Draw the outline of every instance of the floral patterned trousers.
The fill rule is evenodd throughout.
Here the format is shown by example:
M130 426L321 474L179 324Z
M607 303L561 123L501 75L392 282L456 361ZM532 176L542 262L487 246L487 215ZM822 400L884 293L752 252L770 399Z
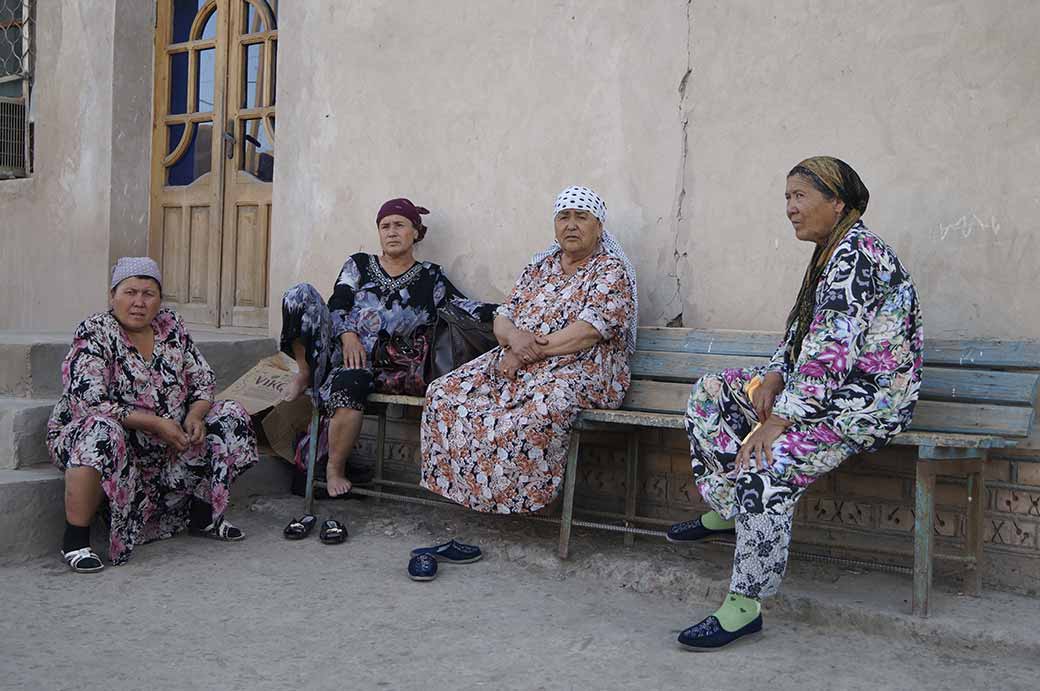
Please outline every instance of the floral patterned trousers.
M761 369L731 369L703 376L694 387L686 411L686 429L691 442L691 457L694 479L704 500L725 519L736 518L737 548L735 554L731 591L757 598L775 594L786 567L794 509L805 490L818 478L836 467L854 452L825 420L794 423L772 445L773 464L767 469L746 471L731 477L741 442L752 430L757 418L744 388L753 377L766 373Z
M282 351L293 358L292 343L298 339L303 346L312 375L311 390L313 404L327 416L331 416L337 407L364 410L368 395L375 390L372 370L343 367L342 345L332 332L332 319L325 302L316 288L309 284L299 284L286 291L282 302L283 322L280 342Z
M49 441L55 464L63 470L78 467L91 467L101 475L101 487L108 500L110 516L109 555L114 565L123 564L128 560L135 545L170 536L189 525L189 501L193 496L213 506L214 521L226 511L231 483L258 460L256 441L249 415L241 405L233 401L219 401L214 403L205 419L205 439L179 454L151 435L126 429L110 416L90 415L74 420Z

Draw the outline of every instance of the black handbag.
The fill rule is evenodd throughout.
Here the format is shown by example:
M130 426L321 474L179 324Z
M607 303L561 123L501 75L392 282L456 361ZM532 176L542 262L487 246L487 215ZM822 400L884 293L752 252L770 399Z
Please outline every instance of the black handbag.
M427 329L417 329L409 335L394 334L390 335L384 331L380 332L373 350L372 359L375 389L377 393L417 396L425 396L426 385L430 380L423 376L430 349L430 335Z
M438 318L433 328L430 347L424 370L424 378L427 384L498 346L491 322L481 322L456 306L450 304L438 310Z

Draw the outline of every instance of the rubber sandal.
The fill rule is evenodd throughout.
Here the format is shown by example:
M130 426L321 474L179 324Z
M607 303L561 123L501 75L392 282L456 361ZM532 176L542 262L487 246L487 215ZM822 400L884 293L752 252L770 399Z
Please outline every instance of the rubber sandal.
M190 534L196 536L209 538L224 541L238 541L244 539L245 535L241 530L222 517L201 530L189 529Z
M439 562L458 564L466 564L478 561L482 558L482 551L478 546L461 543L453 539L446 543L430 547L417 548L412 550L412 557L424 554L430 555Z
M75 573L94 573L103 570L104 566L97 554L88 546L68 552L61 551L63 559Z
M348 535L347 530L345 525L334 519L329 519L323 522L319 535L321 542L328 545L339 544L345 541Z
M317 523L316 515L306 514L298 519L294 518L283 530L283 534L286 539L295 540L300 540L307 537Z
M431 581L436 577L438 568L438 563L436 559L429 554L420 554L411 557L408 566L408 573L410 578L415 581Z

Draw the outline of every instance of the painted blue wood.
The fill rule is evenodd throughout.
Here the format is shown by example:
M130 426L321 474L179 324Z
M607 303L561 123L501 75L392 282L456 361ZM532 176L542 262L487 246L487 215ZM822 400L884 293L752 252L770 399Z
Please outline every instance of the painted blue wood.
M773 332L673 328L665 327L640 327L638 339L638 349L668 352L704 353L727 355L772 356L781 338L781 334ZM1040 341L1025 341L970 339L926 339L924 360L926 365L1007 369L1040 369Z
M939 367L924 367L921 398L927 400L940 400L969 402L973 401L1014 404L1020 403L1031 404L1035 401L1040 380L1040 374ZM769 359L761 357L637 350L630 361L633 378L681 382L692 382L706 374L729 368L764 366Z

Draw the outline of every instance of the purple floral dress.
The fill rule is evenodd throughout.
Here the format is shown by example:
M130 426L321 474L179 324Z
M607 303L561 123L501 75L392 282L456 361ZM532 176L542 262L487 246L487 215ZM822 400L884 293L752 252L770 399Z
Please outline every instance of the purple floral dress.
M792 360L795 324L766 367L728 370L701 378L692 393L686 415L686 428L691 441L693 474L703 498L726 519L740 513L790 513L806 487L854 453L877 450L910 424L921 382L923 332L917 295L910 276L886 243L860 223L852 228L831 257L817 288L814 318L796 362ZM773 413L794 423L773 444L774 465L766 471L745 472L734 480L724 475L731 470L742 440L750 433L757 418L744 388L754 376L776 371L784 377L785 387L775 400Z
M127 562L135 545L170 536L188 525L190 500L193 496L212 505L214 521L225 513L231 481L258 461L256 441L248 413L235 401L216 401L205 418L206 432L204 440L180 454L150 433L123 428L122 421L132 412L141 411L183 423L191 403L213 399L215 375L193 342L182 321L170 310L162 309L152 323L156 340L151 361L144 360L111 312L96 314L79 325L62 369L64 391L49 420L47 442L53 462L63 470L80 465L98 470L111 515L109 555L114 565Z

